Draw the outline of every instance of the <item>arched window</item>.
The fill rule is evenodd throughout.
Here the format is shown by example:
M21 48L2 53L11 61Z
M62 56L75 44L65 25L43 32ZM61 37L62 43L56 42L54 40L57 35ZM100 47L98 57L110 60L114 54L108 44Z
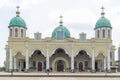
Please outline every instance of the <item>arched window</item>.
M15 28L15 37L18 37L18 30L19 29Z
M108 38L110 38L111 33L109 29L108 32Z
M10 29L10 37L12 37L12 29Z
M23 29L21 29L21 38L23 38Z
M98 39L100 36L100 31L98 29L97 34Z
M103 28L103 38L105 38L105 30Z

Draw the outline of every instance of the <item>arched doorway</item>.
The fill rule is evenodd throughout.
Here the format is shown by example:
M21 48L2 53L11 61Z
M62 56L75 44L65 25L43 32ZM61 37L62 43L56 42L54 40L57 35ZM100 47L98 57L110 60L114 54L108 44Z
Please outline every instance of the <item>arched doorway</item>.
M38 71L42 71L42 63L40 62L38 62Z
M83 71L83 63L81 61L79 64L79 71Z
M89 70L91 66L90 67L91 60L89 56L85 50L81 50L81 52L80 50L77 56L76 54L75 61L77 65L75 68L77 71L82 71Z
M55 50L54 54L50 57L50 62L53 64L50 64L50 65L52 69L52 71L62 72L63 71L68 71L70 62L71 60L69 56L65 51L64 49L60 48L59 48Z
M59 72L63 72L64 70L64 62L62 60L58 60L57 63L57 71Z
M16 60L16 64L13 65L16 65L16 69L18 69L18 71L24 71L26 66L25 64L26 64L25 60L25 56L23 56L21 52L17 52L16 56L15 54Z
M31 55L30 60L30 65L31 67L33 72L36 71L44 71L42 70L46 68L46 66L44 62L46 62L46 58L45 57L40 50L35 50L33 54Z

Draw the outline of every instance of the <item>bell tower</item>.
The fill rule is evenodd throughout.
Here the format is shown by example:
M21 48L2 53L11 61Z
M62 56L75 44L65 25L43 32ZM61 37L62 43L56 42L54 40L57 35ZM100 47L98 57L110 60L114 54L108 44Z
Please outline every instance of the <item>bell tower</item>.
M15 17L11 19L8 27L9 29L9 37L16 38L25 38L26 36L26 31L27 29L25 21L20 17L19 7L20 8L19 6L15 7L17 8L16 15Z
M112 37L112 29L110 21L106 18L105 17L104 7L100 8L102 9L101 16L101 18L97 21L94 29L95 31L95 38L100 39L111 39Z

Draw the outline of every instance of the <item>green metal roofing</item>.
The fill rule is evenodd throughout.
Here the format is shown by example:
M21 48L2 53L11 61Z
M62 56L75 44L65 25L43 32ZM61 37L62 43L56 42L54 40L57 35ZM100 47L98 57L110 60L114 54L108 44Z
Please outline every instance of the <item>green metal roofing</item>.
M25 21L21 18L21 17L17 16L15 17L10 20L9 27L19 26L20 27L27 28L26 25Z
M110 22L107 18L103 17L101 17L96 23L95 28L102 27L111 27L111 23Z
M65 27L61 25L57 27L56 27L52 33L52 37L56 37L57 33L57 31L64 31L64 38L70 38L70 34L69 30Z

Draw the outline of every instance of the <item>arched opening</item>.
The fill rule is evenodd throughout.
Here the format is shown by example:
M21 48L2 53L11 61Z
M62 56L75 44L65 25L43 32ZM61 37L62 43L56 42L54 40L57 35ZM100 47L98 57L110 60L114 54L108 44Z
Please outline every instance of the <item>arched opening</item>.
M99 53L96 58L95 63L95 67L96 71L100 72L103 71L104 71L104 65L105 65L104 61L105 55L104 57L103 53Z
M105 38L105 29L103 29L102 33L103 31L103 38Z
M81 62L79 62L79 71L83 71L83 63Z
M12 29L10 29L10 37L12 37Z
M58 60L57 63L57 71L59 72L63 72L64 70L64 61L60 60Z
M91 65L90 67L91 59L85 50L81 50L81 52L80 50L77 56L76 54L75 61L77 65L76 64L75 68L77 71L81 71L90 70Z
M111 38L111 32L112 31L108 30L108 38Z
M30 64L32 71L41 71L46 69L46 64L43 62L46 62L46 58L45 57L40 50L35 50L31 56L30 59Z
M54 71L62 72L63 71L68 71L66 70L70 69L69 65L66 64L70 64L70 56L69 58L68 54L66 54L65 50L61 48L57 48L59 49L56 49L53 55L51 56L50 61L52 64L50 64L50 68Z
M15 63L13 64L18 66L15 67L19 70L17 71L24 71L26 66L25 63L26 63L25 60L25 56L23 56L21 52L17 52L17 54L15 56L16 60L16 65Z
M101 31L97 30L97 35L98 39L100 36L100 32Z
M42 71L42 63L40 62L38 62L38 71Z
M18 37L18 30L19 29L15 28L15 37Z
M21 38L23 38L23 29L21 29Z

